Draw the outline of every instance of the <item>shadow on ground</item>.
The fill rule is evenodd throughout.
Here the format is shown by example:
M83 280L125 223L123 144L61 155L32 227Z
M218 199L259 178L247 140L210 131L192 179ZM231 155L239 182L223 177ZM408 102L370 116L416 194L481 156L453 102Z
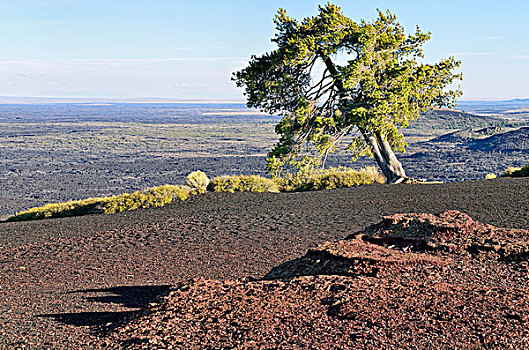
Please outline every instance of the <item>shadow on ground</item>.
M100 293L103 295L84 297L84 299L92 303L115 304L128 308L133 308L136 310L126 311L84 312L74 313L40 314L36 316L43 318L51 318L58 322L79 327L92 327L93 333L105 333L126 322L134 317L141 309L146 307L160 297L168 294L171 287L170 285L161 285L159 286L122 286L100 289L88 289L68 292L69 294L78 293Z

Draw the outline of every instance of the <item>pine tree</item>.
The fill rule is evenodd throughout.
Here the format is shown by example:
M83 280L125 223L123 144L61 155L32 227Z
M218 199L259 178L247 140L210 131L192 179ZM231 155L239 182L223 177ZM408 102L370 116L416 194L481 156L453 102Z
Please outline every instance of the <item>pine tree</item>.
M378 11L378 18L371 23L364 21L357 23L344 15L339 7L329 4L319 7L319 15L298 21L289 17L284 9L280 9L274 20L277 32L272 41L277 44L277 49L258 57L252 56L249 66L233 74L238 87L244 87L248 106L257 108L265 112L282 116L275 129L281 138L269 154L267 170L274 175L302 166L324 165L328 155L336 151L338 145L347 135L347 149L353 153L353 160L365 155L373 156L389 184L408 178L394 151L404 152L407 145L401 132L423 112L438 107L453 107L457 97L461 95L460 89L446 89L455 80L463 77L453 72L461 63L451 57L434 64L421 63L423 44L430 39L430 33L424 33L417 27L415 34L407 35L394 14Z

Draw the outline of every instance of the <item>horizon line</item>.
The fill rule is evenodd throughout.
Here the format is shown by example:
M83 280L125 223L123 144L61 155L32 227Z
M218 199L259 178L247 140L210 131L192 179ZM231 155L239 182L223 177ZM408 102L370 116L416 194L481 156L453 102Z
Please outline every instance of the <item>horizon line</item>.
M176 104L187 103L229 103L246 104L246 101L242 99L226 98L181 98L159 97L76 97L54 96L0 96L0 104L20 104L49 103L100 103L135 103L139 104L172 103ZM529 97L511 97L507 98L480 98L462 99L455 102L504 102L520 100L529 100Z

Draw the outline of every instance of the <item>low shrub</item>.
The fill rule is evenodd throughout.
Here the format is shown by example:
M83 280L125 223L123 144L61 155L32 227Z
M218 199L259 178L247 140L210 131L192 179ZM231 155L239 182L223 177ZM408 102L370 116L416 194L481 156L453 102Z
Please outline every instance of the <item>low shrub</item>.
M303 170L295 174L287 174L281 178L277 178L276 181L282 191L303 191L314 190L331 189L345 187L350 187L375 183L385 183L384 178L375 167L367 167L359 170L343 167L338 168L321 169L309 170Z
M211 181L208 187L208 190L216 192L266 192L279 192L279 186L272 180L261 176L251 175L234 175L232 176L221 176L216 178Z
M509 177L528 177L529 175L529 164L523 167L509 167L505 172L504 176Z
M16 214L8 218L7 221L18 221L35 220L49 218L86 215L94 213L103 212L102 205L105 201L107 199L103 197L101 198L92 198L74 201L70 201L63 203L52 203L39 207L31 208L25 211Z
M205 193L208 185L210 181L206 174L204 172L200 171L195 171L190 173L187 177L186 186L187 186L199 193Z
M41 207L32 208L9 217L6 221L20 221L73 216L78 216L99 213L111 214L139 208L159 207L169 203L177 199L184 200L188 198L188 190L179 186L165 185L131 193L126 193L116 196L92 198L62 203L47 204Z

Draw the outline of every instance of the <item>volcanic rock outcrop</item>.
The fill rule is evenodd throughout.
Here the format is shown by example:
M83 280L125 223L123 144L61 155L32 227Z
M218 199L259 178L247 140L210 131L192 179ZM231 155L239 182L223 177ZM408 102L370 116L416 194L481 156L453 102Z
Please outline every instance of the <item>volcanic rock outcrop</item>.
M235 281L222 281L195 279L178 285L164 298L147 309L138 317L116 329L109 337L129 348L316 348L320 349L333 348L529 348L529 268L529 230L503 229L475 221L465 214L455 211L447 211L438 215L426 214L401 214L385 217L381 222L338 242L326 242L311 250L303 257L283 263L258 280L249 278Z

